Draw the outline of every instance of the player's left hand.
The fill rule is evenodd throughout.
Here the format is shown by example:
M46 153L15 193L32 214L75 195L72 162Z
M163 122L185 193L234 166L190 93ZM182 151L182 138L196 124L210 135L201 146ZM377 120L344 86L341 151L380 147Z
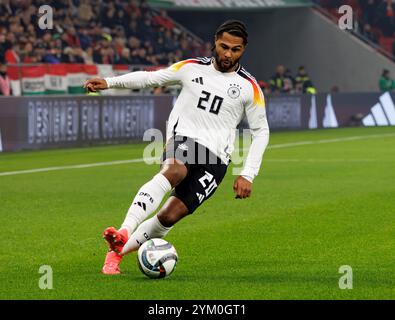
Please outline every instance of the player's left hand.
M233 189L236 195L235 197L236 199L240 198L242 199L250 197L252 190L252 183L248 181L248 180L241 176L238 176L235 181L233 187Z

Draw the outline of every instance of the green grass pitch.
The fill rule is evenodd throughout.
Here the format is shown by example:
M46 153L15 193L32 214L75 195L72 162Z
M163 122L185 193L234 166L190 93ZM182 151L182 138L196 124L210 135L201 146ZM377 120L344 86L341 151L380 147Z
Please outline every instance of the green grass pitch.
M1 240L0 263L0 299L254 299L395 299L395 127L381 128L357 128L271 133L270 148L266 151L260 174L254 182L252 199L235 200L232 189L233 178L231 169L213 197L192 215L179 222L169 234L166 239L174 244L179 254L179 263L170 278L150 280L141 273L137 266L135 253L126 257L121 266L124 274L117 276L105 276L100 273L106 250L101 234L104 228L113 225L118 228L138 188L157 172L159 165L148 165L142 162L11 175L0 175L0 224ZM0 154L0 173L31 169L142 158L144 143L86 148ZM41 275L38 268L43 265L51 265L53 272L53 290L41 290L38 285ZM353 273L353 289L339 289L339 268L344 265L351 266Z

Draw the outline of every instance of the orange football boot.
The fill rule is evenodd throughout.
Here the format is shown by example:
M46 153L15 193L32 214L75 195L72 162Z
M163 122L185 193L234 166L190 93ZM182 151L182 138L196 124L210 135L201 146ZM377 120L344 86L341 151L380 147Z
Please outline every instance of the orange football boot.
M119 266L122 259L122 256L119 255L122 251L123 246L125 245L128 239L127 229L116 230L114 227L108 227L103 233L103 238L106 240L109 247L109 251L106 256L104 264L102 269L102 273L111 275L116 274L120 274L121 272Z

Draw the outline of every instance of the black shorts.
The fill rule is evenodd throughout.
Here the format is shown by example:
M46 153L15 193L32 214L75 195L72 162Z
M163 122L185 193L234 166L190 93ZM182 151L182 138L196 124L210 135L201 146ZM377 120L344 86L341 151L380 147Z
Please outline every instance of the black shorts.
M167 143L162 158L162 162L167 159L174 158L184 163L187 168L187 174L180 184L175 187L171 194L181 200L186 205L189 214L193 213L201 204L212 196L225 176L228 165L223 163L218 157L205 147L199 144L190 138L179 136L170 138Z

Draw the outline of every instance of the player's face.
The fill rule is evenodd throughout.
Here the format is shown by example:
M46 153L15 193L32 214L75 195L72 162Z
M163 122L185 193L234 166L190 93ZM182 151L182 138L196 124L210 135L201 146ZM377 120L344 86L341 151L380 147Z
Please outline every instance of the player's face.
M243 38L231 35L231 34L225 32L217 38L215 42L215 56L216 64L219 70L223 72L228 72L233 70L235 66L238 62L245 50L245 46L244 43Z

